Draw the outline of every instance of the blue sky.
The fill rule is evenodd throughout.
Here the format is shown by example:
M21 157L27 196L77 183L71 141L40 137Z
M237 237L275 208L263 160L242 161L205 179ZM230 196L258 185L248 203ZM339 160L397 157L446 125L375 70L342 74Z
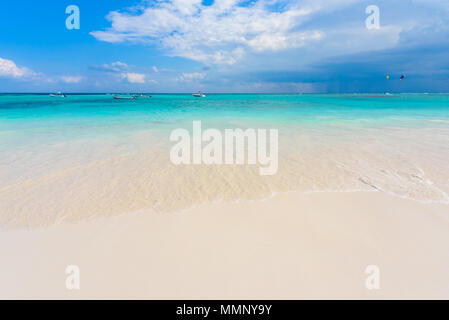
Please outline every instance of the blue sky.
M62 1L58 0L18 0L1 2L0 10L0 92L49 92L61 90L67 92L191 92L200 90L209 92L449 92L449 0L299 0L295 1L279 0L120 0L97 1L77 0ZM70 4L80 8L80 30L67 30L65 22L68 16L65 11ZM367 17L365 10L369 5L376 5L380 11L380 28L368 29L365 24ZM398 81L401 74L407 75L404 81Z

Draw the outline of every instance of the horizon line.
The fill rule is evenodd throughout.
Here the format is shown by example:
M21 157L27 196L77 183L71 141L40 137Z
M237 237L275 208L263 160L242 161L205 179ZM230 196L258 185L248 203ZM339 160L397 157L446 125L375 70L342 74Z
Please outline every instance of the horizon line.
M392 91L378 92L207 92L201 91L201 93L212 95L227 94L270 94L274 95L278 94L287 95L293 95L310 94L308 95L317 94L384 94L388 93L393 94L449 94L449 92L396 92ZM176 94L183 95L185 94L190 95L198 92L148 92L137 92L61 92L65 94L80 95L89 95L112 94L122 95L129 94L153 94L157 95L166 94ZM34 94L39 95L52 94L56 92L52 91L49 91L47 92L0 92L0 95L15 94Z

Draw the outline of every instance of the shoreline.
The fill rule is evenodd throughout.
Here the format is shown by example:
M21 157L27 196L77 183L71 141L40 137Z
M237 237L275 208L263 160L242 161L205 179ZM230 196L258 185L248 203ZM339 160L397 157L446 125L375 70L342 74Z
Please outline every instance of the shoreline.
M44 228L0 231L0 245L5 263L0 266L0 297L6 299L18 298L101 299L117 298L132 299L289 299L334 298L381 299L402 298L447 299L449 295L448 282L449 205L435 203L427 204L378 192L316 192L305 194L290 192L276 194L266 200L210 203L201 205L175 213L139 212L92 219L75 223L62 223ZM65 289L66 265L79 265L81 275L81 290ZM367 290L365 286L365 266L379 265L381 278L379 290Z
M23 225L19 224L5 225L0 225L0 232L33 231L47 230L55 227L76 224L93 223L97 222L101 223L111 219L118 218L126 216L151 214L170 215L188 214L193 211L198 210L206 206L235 205L249 205L255 203L262 203L279 196L285 196L291 194L295 194L305 196L312 194L323 194L370 193L383 193L389 196L412 201L423 204L431 204L448 205L449 211L449 203L430 200L421 200L399 195L381 190L372 190L354 189L352 190L320 190L302 191L298 190L274 191L269 195L258 199L246 199L242 198L230 199L220 198L193 204L189 207L167 211L161 211L156 208L150 209L145 209L115 214L111 216L99 214L77 220L75 219L71 220L61 219L51 224L45 225Z
M388 191L376 189L370 190L354 189L348 190L318 190L302 191L298 190L274 191L268 196L256 199L229 199L221 198L193 204L189 207L167 211L161 211L156 208L150 209L143 209L134 211L118 213L111 216L99 214L76 220L77 219L70 220L62 219L51 224L34 226L24 225L0 225L0 232L31 231L47 230L59 226L76 224L92 223L106 221L111 218L119 218L124 216L153 214L162 215L173 215L188 214L193 211L200 210L204 207L225 205L250 205L254 203L261 203L268 201L278 196L282 197L292 194L299 196L306 196L316 194L364 194L377 193L384 194L389 197L396 198L425 205L436 205L447 206L448 214L447 218L449 222L449 201L427 200L416 199L411 197L400 195Z

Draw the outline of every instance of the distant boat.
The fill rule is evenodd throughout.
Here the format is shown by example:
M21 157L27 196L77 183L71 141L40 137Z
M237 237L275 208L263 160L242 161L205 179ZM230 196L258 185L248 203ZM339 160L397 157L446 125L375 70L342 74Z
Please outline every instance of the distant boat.
M200 92L192 94L194 97L206 97L206 95Z
M115 99L125 100L129 100L136 99L136 96L134 95L130 97L117 96L115 95L112 97Z
M61 93L59 90L56 94L50 94L50 96L55 97L67 98L66 97L66 95Z
M149 94L147 94L143 95L145 94L140 94L140 96L138 97L150 98L153 97Z

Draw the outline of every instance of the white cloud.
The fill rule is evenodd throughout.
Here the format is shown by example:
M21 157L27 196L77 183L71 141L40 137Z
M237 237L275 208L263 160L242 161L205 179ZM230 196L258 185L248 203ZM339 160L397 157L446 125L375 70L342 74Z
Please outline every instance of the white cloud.
M299 47L303 45L307 40L318 40L322 38L324 34L319 31L314 31L309 33L301 32L297 32L290 34L286 35L282 34L268 34L268 33L260 35L250 40L249 43L256 51L265 51L267 50L278 51L292 47Z
M110 64L106 64L91 66L92 69L100 71L109 72L122 72L128 70L129 66L125 63L118 61L117 61Z
M124 62L117 61L109 64L96 65L89 67L92 69L97 71L104 72L108 73L108 79L114 79L120 81L124 79L130 83L146 83L146 78L145 80L146 75L142 73L132 72L133 68ZM147 80L147 82L152 82L153 84L155 80Z
M128 82L133 83L145 83L145 76L144 74L136 73L124 73L123 72L122 77L127 79Z
M448 2L444 0L412 0L413 2L414 3L429 6L437 7L438 9L442 9L449 10L449 2Z
M112 24L106 30L90 32L97 40L117 43L128 42L157 44L167 56L177 56L209 64L232 65L244 59L243 68L252 64L257 65L256 58L261 57L265 62L269 53L273 59L282 51L291 56L301 54L296 65L305 65L309 62L341 54L349 54L372 50L373 46L379 50L396 46L404 29L405 18L397 19L394 25L381 25L381 31L369 32L365 27L366 12L360 9L360 0L303 0L299 1L283 0L217 0L208 6L203 5L201 0L142 0L142 4L127 10L109 12L107 18ZM349 19L334 18L343 16ZM382 38L382 31L386 37Z
M153 71L157 73L159 72L158 68L156 66L152 66Z
M81 82L83 79L83 77L81 76L61 76L61 80L66 83L70 83L73 84Z
M180 81L182 81L189 82L193 80L200 80L204 78L206 74L204 73L195 72L191 73L184 73L179 77L175 80Z
M296 2L288 3L282 0L258 0L246 7L241 5L239 0L227 0L215 1L211 6L203 6L201 0L169 0L165 1L155 1L143 6L139 12L111 12L106 18L112 22L111 27L103 31L95 31L90 33L100 41L113 42L144 42L157 43L167 51L168 55L183 57L207 63L226 64L231 65L243 57L247 51L276 51L300 47L311 41L318 40L323 37L322 31L314 30L308 30L298 31L298 27L315 11L326 6L319 1L303 1L301 5ZM273 10L276 5L282 6L282 10ZM355 0L336 1L347 3Z
M27 68L23 67L19 67L11 60L0 58L0 77L7 77L20 78L28 76L34 75L34 72L33 72Z

